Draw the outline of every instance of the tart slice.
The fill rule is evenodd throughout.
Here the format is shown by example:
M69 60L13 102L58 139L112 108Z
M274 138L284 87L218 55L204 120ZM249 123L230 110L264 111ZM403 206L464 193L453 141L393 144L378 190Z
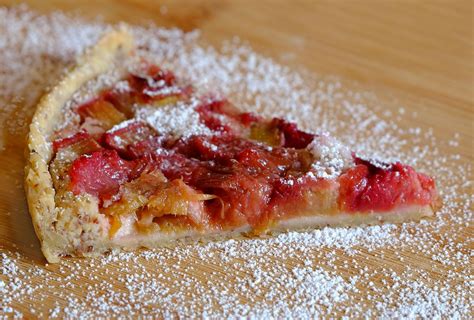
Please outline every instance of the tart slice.
M133 38L123 29L106 34L79 62L39 103L30 127L25 183L30 213L45 256L49 262L57 262L62 256L94 256L115 248L130 249L161 246L182 239L227 237L243 233L260 234L269 232L330 226L347 226L411 220L433 215L439 200L433 179L402 163L384 163L361 158L327 134L304 132L295 124L280 118L267 119L250 112L241 112L228 100L203 94L168 71L139 57L133 48Z

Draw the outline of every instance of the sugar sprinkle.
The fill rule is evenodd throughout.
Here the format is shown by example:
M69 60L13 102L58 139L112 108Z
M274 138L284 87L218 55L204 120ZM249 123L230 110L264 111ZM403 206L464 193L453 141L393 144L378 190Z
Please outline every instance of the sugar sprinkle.
M462 240L472 234L472 182L466 180L472 170L455 152L459 135L447 143L454 149L452 154L441 154L437 146L443 142L436 139L432 130L405 127L400 120L413 115L400 106L394 114L372 93L354 89L340 80L292 70L256 53L248 46L236 39L226 42L220 49L198 44L199 32L185 33L176 29L131 26L141 51L182 77L186 77L199 88L227 96L240 108L259 112L267 116L287 116L308 129L315 128L330 132L361 155L386 161L399 158L425 172L436 175L445 206L434 220L415 223L349 228L327 228L305 232L290 232L266 238L235 239L210 243L178 244L176 248L145 250L135 253L115 252L97 259L68 259L57 265L44 266L17 250L15 242L0 244L0 317L79 318L128 316L231 318L316 318L329 316L378 318L469 318L473 313L472 239ZM0 99L1 149L9 150L23 139L35 103L42 94L88 45L92 45L109 26L101 23L88 22L60 13L40 15L22 6L10 9L0 8ZM20 168L6 177L20 190L22 174Z

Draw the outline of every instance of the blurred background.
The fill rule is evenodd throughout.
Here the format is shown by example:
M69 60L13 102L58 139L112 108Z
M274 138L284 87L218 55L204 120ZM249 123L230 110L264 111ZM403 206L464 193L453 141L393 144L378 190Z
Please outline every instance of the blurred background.
M200 29L205 40L212 44L216 44L235 35L249 42L257 51L273 57L287 64L303 66L318 73L339 75L375 86L384 86L414 94L419 97L446 102L466 112L473 107L473 2L461 0L422 1L394 0L381 1L369 0L306 1L244 0L237 1L219 0L204 1L196 0L155 1L147 0L98 0L94 1L80 0L34 0L20 1L0 0L0 5L13 5L25 2L30 8L43 12L62 10L75 13L91 19L100 18L108 22L125 21L136 24L146 24L153 20L155 24L187 30Z

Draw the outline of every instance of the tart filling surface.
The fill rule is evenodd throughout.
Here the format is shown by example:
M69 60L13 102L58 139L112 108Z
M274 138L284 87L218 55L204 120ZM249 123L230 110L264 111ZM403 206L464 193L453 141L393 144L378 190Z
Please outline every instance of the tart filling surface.
M105 89L95 98L71 109L77 116L75 122L54 133L53 146L55 154L50 165L55 187L59 194L70 194L63 201L73 202L84 196L90 197L102 215L110 220L109 237L121 236L122 220L133 224L127 227L135 232L195 230L230 230L249 225L254 232L264 232L280 220L316 212L320 214L387 212L400 207L429 205L437 198L433 179L414 171L411 167L397 163L389 164L373 162L359 158L330 136L301 131L295 124L279 118L264 119L255 114L239 112L229 101L207 97L197 97L190 86L179 86L174 75L154 65L141 65L144 69L128 75L115 86Z
M162 241L186 236L240 232L262 233L271 230L329 225L350 225L386 221L401 221L431 215L438 200L434 180L401 163L382 163L361 158L329 135L302 131L293 123L281 118L265 119L251 112L241 112L227 100L199 93L191 86L177 79L174 74L155 65L141 61L129 70L123 71L117 79L80 103L69 100L64 109L64 117L47 138L53 143L47 161L54 194L55 212L51 228L59 238L54 254L45 254L50 261L63 254L83 255L104 251L113 247L153 246ZM46 242L44 234L39 237Z

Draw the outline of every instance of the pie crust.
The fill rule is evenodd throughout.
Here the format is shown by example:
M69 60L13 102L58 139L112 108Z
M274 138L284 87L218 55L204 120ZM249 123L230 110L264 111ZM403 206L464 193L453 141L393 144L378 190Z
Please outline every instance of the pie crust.
M28 204L34 227L41 244L42 250L47 260L52 263L59 262L59 256L71 251L70 245L71 241L70 235L56 232L54 225L58 219L58 211L55 204L55 193L49 168L49 163L53 154L52 146L49 139L61 114L62 107L83 84L109 69L118 55L127 55L133 48L133 39L124 26L108 33L98 41L97 45L88 50L78 61L77 65L68 72L60 82L49 91L40 101L30 124L26 154L27 161L25 169L25 187Z

